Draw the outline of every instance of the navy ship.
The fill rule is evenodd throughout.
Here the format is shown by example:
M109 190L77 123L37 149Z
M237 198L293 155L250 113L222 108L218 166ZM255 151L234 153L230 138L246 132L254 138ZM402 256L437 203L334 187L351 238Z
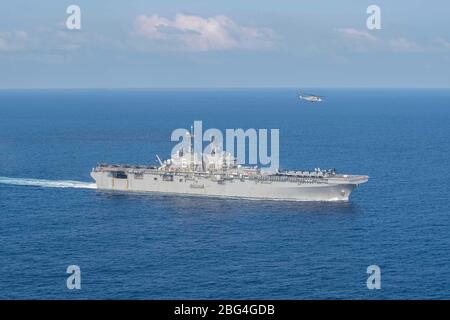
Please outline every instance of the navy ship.
M140 192L203 196L239 198L296 201L348 201L351 194L356 187L368 181L368 176L362 175L339 174L333 169L324 170L319 168L309 171L286 171L266 172L260 168L238 165L230 153L213 149L210 154L204 154L198 155L190 148L186 150L180 150L174 153L170 159L163 161L157 156L159 165L152 166L106 164L100 164L93 168L91 174L96 183L98 190L107 190L125 192Z

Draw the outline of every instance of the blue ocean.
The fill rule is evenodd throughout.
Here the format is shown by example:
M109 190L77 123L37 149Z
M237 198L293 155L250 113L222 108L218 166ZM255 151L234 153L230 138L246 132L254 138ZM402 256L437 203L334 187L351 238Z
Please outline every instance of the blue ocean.
M449 207L450 91L417 89L311 89L327 98L321 103L309 103L299 100L295 89L163 89L159 90L39 90L0 91L0 299L369 299L450 299L450 211ZM204 128L280 128L280 165L282 169L336 168L339 172L369 175L371 180L354 191L350 202L322 203L242 200L160 195L116 194L103 193L93 189L89 171L98 163L156 164L155 153L167 159L174 145L169 136L175 128L189 128L194 120L202 120ZM69 290L66 285L68 265L78 265L81 270L81 290ZM368 290L367 283L369 265L378 265L381 271L381 289Z

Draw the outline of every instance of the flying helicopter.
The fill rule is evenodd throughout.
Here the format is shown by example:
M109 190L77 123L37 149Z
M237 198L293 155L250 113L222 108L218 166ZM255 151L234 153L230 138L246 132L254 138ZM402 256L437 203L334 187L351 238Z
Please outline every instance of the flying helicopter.
M304 94L300 92L299 95L299 99L301 99L310 102L314 103L317 102L321 102L325 99L323 97L315 95L308 94Z

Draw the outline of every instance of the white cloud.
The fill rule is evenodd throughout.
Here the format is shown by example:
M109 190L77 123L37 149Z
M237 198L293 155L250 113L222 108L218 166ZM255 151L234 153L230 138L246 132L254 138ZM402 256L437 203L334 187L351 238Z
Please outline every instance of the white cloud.
M394 51L401 52L418 52L426 50L420 46L416 43L405 38L395 38L387 41L387 46Z
M439 47L439 48L444 49L450 49L450 41L447 40L443 38L438 37L440 38L435 38L433 42L435 42L433 43Z
M338 29L339 32L345 36L352 39L364 40L373 42L378 40L376 37L371 34L366 30L360 30L352 28L345 28L343 29Z
M360 52L374 51L397 52L421 52L434 50L436 46L435 44L419 44L416 42L403 37L398 37L390 38L374 35L377 31L372 33L364 29L360 30L351 28L346 28L342 29L337 29L340 35L346 38L344 44L353 50Z
M221 15L205 18L199 16L182 14L177 14L173 20L155 14L150 16L145 15L141 15L136 18L134 22L134 35L140 36L159 44L163 44L166 49L184 49L192 51L226 50L240 48L252 49L259 48L269 48L273 46L275 38L275 33L271 30L267 28L261 28L241 26L227 16Z
M27 43L29 37L27 32L23 31L14 31L10 32L0 32L0 51L12 51L19 50L25 47Z

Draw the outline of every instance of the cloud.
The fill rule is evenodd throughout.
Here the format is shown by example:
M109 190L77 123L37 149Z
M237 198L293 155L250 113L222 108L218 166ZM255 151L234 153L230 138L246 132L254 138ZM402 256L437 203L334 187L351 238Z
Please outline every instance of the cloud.
M435 38L433 41L435 45L441 49L445 49L449 50L450 48L450 41L447 40L443 38L438 37L440 38Z
M400 52L418 52L426 50L426 48L423 48L413 41L409 40L405 38L395 38L387 41L387 44L389 48L393 51Z
M367 31L365 30L360 30L352 28L345 28L341 29L338 29L338 32L347 37L353 39L369 41L374 42L372 41L377 41L378 39Z
M28 41L29 37L27 32L23 31L12 31L8 32L0 32L0 51L14 51L22 49L25 47Z
M275 34L271 29L242 26L226 16L222 15L206 18L194 15L177 14L173 20L155 14L150 16L144 15L139 15L134 22L134 30L133 34L147 39L155 45L153 48L158 48L157 44L162 44L165 49L182 49L192 51L226 50L233 49L254 49L269 48L274 46Z
M362 30L351 28L345 28L343 29L337 29L338 33L345 38L344 45L355 51L362 52L374 51L395 52L404 52L408 53L429 51L436 50L436 44L420 44L404 37L396 37L390 38L373 35L378 31L372 32L362 29Z

